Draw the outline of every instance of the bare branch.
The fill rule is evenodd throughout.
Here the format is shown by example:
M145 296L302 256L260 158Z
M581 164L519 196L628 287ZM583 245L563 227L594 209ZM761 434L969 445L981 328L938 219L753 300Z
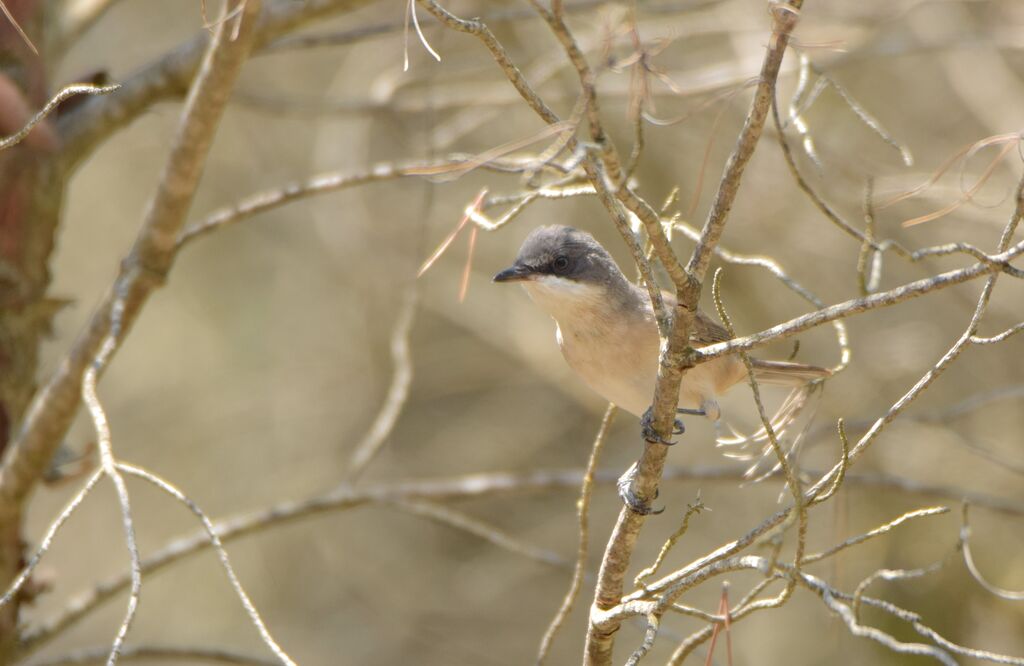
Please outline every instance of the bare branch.
M727 162L714 200L706 218L699 240L687 265L686 272L699 282L704 279L713 250L723 232L746 165L752 156L760 137L775 94L775 84L791 32L795 28L803 2L799 0L791 0L786 3L774 3L769 7L773 20L772 35L763 64L751 106L735 147Z
M55 520L51 522L37 549L30 559L27 564L0 599L0 606L9 603L22 588L29 579L41 560L42 556L48 551L57 533L101 479L103 475L103 470L96 470Z
M141 593L141 559L135 535L135 531L128 491L113 454L111 433L108 419L97 393L98 374L107 364L118 344L122 330L125 303L122 294L118 293L110 312L111 326L99 349L83 375L81 385L81 395L90 415L97 439L102 474L110 479L115 488L121 513L125 541L130 557L130 568L131 584L126 611L111 646L107 663L111 666L117 661L125 638L135 616Z
M16 514L25 498L40 477L77 411L85 374L114 325L114 309L123 306L123 316L118 322L118 337L127 332L150 294L161 284L173 260L176 238L183 224L219 119L241 66L253 42L252 28L260 8L259 0L246 0L238 39L227 40L223 29L217 30L186 103L181 123L160 186L150 204L132 252L126 260L114 285L84 331L47 385L38 392L27 413L19 435L6 450L0 475L0 522Z
M505 75L529 106L548 124L558 123L560 119L537 94L526 80L519 68L514 64L503 47L484 23L478 19L464 20L449 12L433 0L418 0L418 2L446 26L454 30L472 35L478 38L490 52L492 56Z
M856 619L850 607L836 600L830 591L823 590L821 596L826 605L838 615L843 620L851 634L855 636L868 638L882 644L896 653L929 656L949 666L957 666L957 662L947 653L935 647L919 643L902 643L889 634L877 628L861 625Z
M850 461L855 460L874 440L884 427L894 419L947 369L950 364L957 359L964 349L971 344L971 338L975 336L985 313L993 290L1000 273L988 265L989 274L980 294L973 314L964 333L932 368L880 418L875 422L869 430L857 443L850 452ZM1003 230L997 249L1001 253L995 257L1007 257L1004 261L1008 262L1015 254L1024 251L1024 241L1010 249L1010 243L1024 215L1024 174L1016 188L1014 209ZM828 479L838 474L838 466L827 476L817 482L809 491L812 495L820 492L822 487L828 483ZM970 271L986 264L978 264L962 271ZM937 281L950 274L943 274L932 279ZM912 283L895 291L899 291L917 283Z
M586 471L578 470L540 470L529 474L483 473L458 477L395 482L370 486L357 490L345 486L301 500L284 502L253 512L223 519L215 523L215 530L222 543L331 511L344 511L364 505L419 500L436 501L457 500L514 493L566 490L580 487ZM26 632L21 643L22 656L31 653L127 587L131 576L122 574L98 584L92 589L73 598L57 616ZM959 488L925 484L899 477L849 473L845 483L868 488L877 488L956 501L966 496L972 504L1015 516L1024 516L1024 503L972 492ZM207 533L201 531L172 541L142 562L143 575L150 576L170 565L211 547ZM734 467L705 467L689 466L665 468L664 480L719 482L735 483L744 481L743 469ZM745 548L783 521L787 514L783 510L744 537L687 566L683 571L690 572L720 557L727 557ZM617 481L619 471L595 471L595 484L610 485ZM660 583L647 586L644 591L655 592L665 588L669 578ZM808 470L809 475L822 476L825 472ZM628 600L641 598L643 592L628 596Z
M305 198L377 182L381 182L408 177L428 177L460 170L469 165L504 173L524 173L535 165L535 161L511 158L496 158L477 164L477 156L455 154L439 160L428 160L398 164L386 163L375 165L366 170L344 173L334 171L322 173L308 179L250 195L234 205L212 213L203 220L189 225L180 234L177 241L179 248L217 229L243 221L256 215Z
M992 344L1001 342L1018 333L1024 330L1024 322L1022 322L994 336L990 337L971 336L970 341L973 344Z
M945 272L930 278L925 278L882 292L832 305L788 321L757 333L693 350L693 354L698 363L742 350L747 351L841 318L892 305L981 277L1003 272L1008 263L1024 253L1024 241L1007 250L989 257L990 262L974 264L965 268Z

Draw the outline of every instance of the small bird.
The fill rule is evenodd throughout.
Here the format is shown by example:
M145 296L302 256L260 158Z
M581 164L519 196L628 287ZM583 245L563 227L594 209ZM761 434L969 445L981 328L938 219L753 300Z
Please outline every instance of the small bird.
M557 321L557 341L569 366L598 394L626 411L641 417L647 441L659 441L649 426L649 412L658 370L660 341L658 325L648 292L628 280L607 251L588 233L568 226L554 225L535 228L524 241L512 266L494 275L493 282L520 282L534 302ZM721 415L717 398L748 377L746 367L737 355L725 355L695 366L684 374L680 389L678 413L702 415L717 422ZM832 374L828 369L799 363L751 359L757 382L798 389ZM726 329L698 310L691 333L692 344L697 348L731 338ZM663 291L666 308L671 312L677 303L673 295ZM677 435L683 425L677 422Z

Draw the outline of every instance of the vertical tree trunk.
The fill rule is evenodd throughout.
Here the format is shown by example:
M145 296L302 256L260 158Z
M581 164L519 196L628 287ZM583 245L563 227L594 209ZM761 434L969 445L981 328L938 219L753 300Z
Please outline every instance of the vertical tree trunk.
M23 416L36 387L40 345L60 304L46 297L50 279L48 265L53 249L66 180L53 130L48 125L35 129L23 143L0 153L0 452L4 451ZM27 121L26 111L40 108L48 99L42 25L45 3L39 0L4 0L7 7L42 55L35 55L5 18L0 20L0 77L4 78L6 93L0 96L0 129L5 136ZM22 533L22 511L20 506L0 508L0 587L6 589L24 563L24 543ZM18 598L0 609L0 664L10 663L17 643Z

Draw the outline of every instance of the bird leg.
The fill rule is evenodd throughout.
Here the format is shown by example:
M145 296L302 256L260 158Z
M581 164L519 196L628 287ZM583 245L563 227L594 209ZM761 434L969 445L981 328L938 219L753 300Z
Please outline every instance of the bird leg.
M652 409L649 407L644 413L641 419L642 436L645 441L651 443L658 443L667 446L673 445L677 442L662 438L656 431L653 424ZM673 434L682 434L685 430L683 423L679 420L675 420L674 425Z
M637 466L635 462L617 481L618 494L628 508L635 513L642 515L656 515L665 511L664 507L659 509L654 509L648 501L638 496L633 490L633 485L637 472ZM655 500L659 494L655 489Z

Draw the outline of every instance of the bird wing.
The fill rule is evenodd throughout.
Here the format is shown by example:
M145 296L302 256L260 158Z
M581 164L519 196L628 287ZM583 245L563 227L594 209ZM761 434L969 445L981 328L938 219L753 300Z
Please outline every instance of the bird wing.
M733 338L724 327L702 311L698 310L693 322L693 328L690 333L690 339L695 345L702 346L729 340ZM663 299L671 314L675 309L677 302L675 295L670 292L662 290Z
M727 341L732 338L728 331L720 324L715 321L709 316L703 312L698 310L694 322L694 327L689 336L693 342L700 344L710 344Z

